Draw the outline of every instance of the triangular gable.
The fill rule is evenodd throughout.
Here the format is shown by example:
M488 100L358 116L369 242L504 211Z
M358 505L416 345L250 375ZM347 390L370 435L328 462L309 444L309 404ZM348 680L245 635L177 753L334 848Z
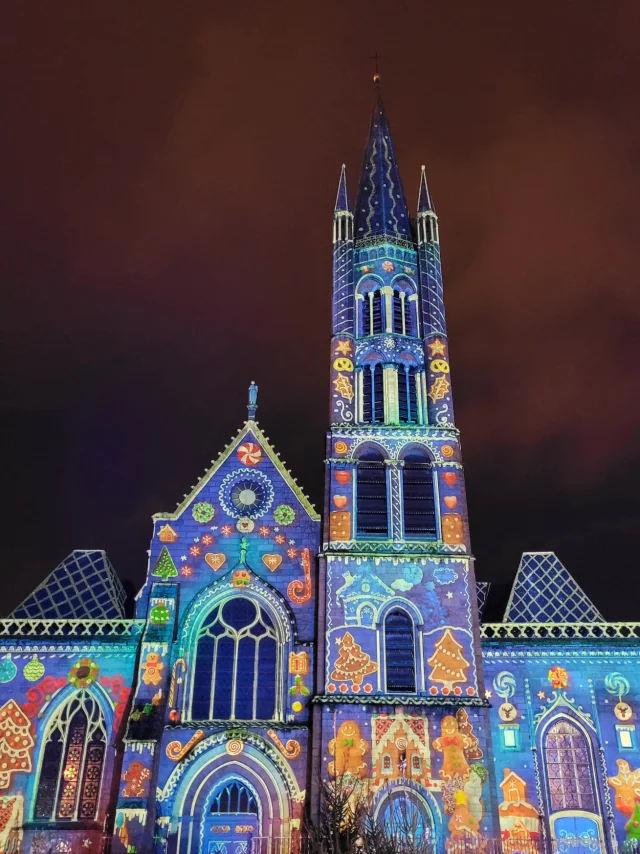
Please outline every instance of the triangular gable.
M124 619L125 590L103 550L73 550L11 614L12 618L69 619Z
M510 623L546 623L605 622L603 617L575 580L553 552L531 552L523 553L504 616L503 621Z
M174 512L153 514L153 521L177 520L185 510L211 479L243 440L249 436L254 437L261 450L265 454L282 476L285 481L296 496L312 521L319 521L320 517L307 497L296 483L293 477L258 426L257 422L248 420L237 434L225 448L211 466L179 504Z

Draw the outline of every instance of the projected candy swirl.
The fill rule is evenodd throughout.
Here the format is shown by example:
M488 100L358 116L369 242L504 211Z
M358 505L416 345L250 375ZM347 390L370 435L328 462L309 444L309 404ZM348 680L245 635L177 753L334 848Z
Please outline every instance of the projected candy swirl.
M630 690L630 682L619 672L610 672L605 678L604 682L607 692L620 698L627 695Z
M508 671L502 671L493 679L493 686L496 694L505 700L507 700L514 696L516 688L516 680L512 673Z

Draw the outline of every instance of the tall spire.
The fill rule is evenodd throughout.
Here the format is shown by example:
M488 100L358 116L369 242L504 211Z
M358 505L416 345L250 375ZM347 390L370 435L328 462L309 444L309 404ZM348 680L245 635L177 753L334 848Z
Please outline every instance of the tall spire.
M421 165L421 173L419 194L418 201L418 213L424 213L431 212L435 213L435 209L430 194L426 177L425 166Z
M377 73L374 77L375 89L374 105L367 146L363 163L357 197L355 213L355 239L359 239L384 235L409 241L411 240L410 220L388 122L383 105L380 86L380 77Z
M349 200L348 198L346 178L346 168L344 163L342 165L334 212L350 212Z

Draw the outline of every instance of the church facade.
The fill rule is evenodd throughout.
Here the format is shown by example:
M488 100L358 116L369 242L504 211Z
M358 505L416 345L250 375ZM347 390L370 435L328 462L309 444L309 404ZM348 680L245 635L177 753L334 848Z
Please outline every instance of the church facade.
M305 818L317 809L322 781L334 781L368 797L371 815L388 827L408 827L435 852L613 852L634 850L640 837L640 761L636 730L640 701L640 624L608 623L553 553L523 553L502 624L481 622L488 585L476 582L469 533L460 437L455 422L440 256L439 224L423 168L415 218L409 212L377 78L375 100L363 166L352 208L343 167L334 211L332 321L329 361L330 426L326 436L325 503L322 515L311 505L256 422L257 387L250 386L247 422L174 511L154 516L146 582L136 597L135 618L125 619L123 588L103 552L73 552L0 626L0 852L166 852L178 854L295 854L304 848Z

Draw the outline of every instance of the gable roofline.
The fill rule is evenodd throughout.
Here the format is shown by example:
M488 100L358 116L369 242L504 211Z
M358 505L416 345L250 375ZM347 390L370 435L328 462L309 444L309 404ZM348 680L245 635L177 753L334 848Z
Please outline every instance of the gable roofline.
M312 521L319 522L320 516L288 470L259 427L257 421L249 419L227 445L204 474L185 496L173 512L163 512L152 515L152 521L174 521L178 519L196 496L215 474L241 440L250 433L255 437L263 451L281 475L287 484L294 493Z

